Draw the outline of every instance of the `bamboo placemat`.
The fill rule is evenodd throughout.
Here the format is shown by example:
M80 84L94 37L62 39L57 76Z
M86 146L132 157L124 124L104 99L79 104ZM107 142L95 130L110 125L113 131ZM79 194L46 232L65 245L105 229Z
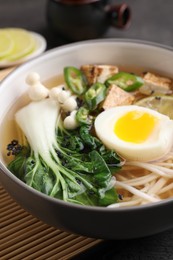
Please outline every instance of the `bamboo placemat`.
M6 192L0 184L0 260L25 260L23 259L31 260L44 260L50 259L52 260L69 259L99 243L101 240L94 239L67 233L59 230L55 228L51 227L39 220L34 217L19 206Z
M0 183L0 260L60 260L71 259L71 258L101 242L101 240L70 234L49 226L41 221L34 217L23 209L13 200L3 188ZM8 73L12 71L12 67L11 69L0 70L0 80L5 77Z

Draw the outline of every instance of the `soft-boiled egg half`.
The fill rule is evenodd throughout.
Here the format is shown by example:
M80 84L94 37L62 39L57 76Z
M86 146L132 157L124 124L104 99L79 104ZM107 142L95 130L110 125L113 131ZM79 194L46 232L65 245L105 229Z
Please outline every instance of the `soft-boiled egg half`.
M119 155L128 160L147 162L159 159L165 155L171 150L173 143L173 121L169 117L151 109L134 105L129 106L120 106L106 110L98 115L95 121L95 127L96 133L98 137L103 143L107 148L112 149L118 153Z

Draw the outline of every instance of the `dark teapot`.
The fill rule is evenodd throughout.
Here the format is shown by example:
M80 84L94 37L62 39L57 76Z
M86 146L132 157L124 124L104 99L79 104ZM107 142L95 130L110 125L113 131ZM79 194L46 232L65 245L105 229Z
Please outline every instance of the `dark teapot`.
M76 41L80 40L93 39L99 37L105 33L107 29L111 26L118 28L127 28L130 23L131 14L130 9L126 4L117 5L113 4L108 0L48 0L47 5L47 14L48 24L50 28L54 33L62 36L67 39L71 41Z

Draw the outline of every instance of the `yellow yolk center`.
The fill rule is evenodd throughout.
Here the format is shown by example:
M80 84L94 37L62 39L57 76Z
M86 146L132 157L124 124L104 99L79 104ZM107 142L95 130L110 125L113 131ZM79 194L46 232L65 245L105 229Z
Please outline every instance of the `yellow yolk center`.
M150 114L145 112L139 111L130 111L121 117L117 120L114 126L114 132L121 140L134 143L141 143L147 140L150 135L151 135L158 120L157 118Z

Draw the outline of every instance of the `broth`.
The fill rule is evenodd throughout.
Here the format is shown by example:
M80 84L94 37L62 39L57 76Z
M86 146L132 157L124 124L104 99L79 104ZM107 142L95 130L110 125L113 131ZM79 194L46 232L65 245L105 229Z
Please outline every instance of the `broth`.
M21 108L29 103L30 101L29 97L28 96L26 92L25 94L21 96L17 102L11 107L6 116L2 124L2 129L0 133L1 153L2 159L6 165L13 159L11 156L7 156L7 145L14 139L19 139L19 131L14 119L14 116L17 111ZM52 79L46 80L43 84L48 88L52 88L61 84L64 82L63 76L61 74L60 76L56 76L51 78Z

